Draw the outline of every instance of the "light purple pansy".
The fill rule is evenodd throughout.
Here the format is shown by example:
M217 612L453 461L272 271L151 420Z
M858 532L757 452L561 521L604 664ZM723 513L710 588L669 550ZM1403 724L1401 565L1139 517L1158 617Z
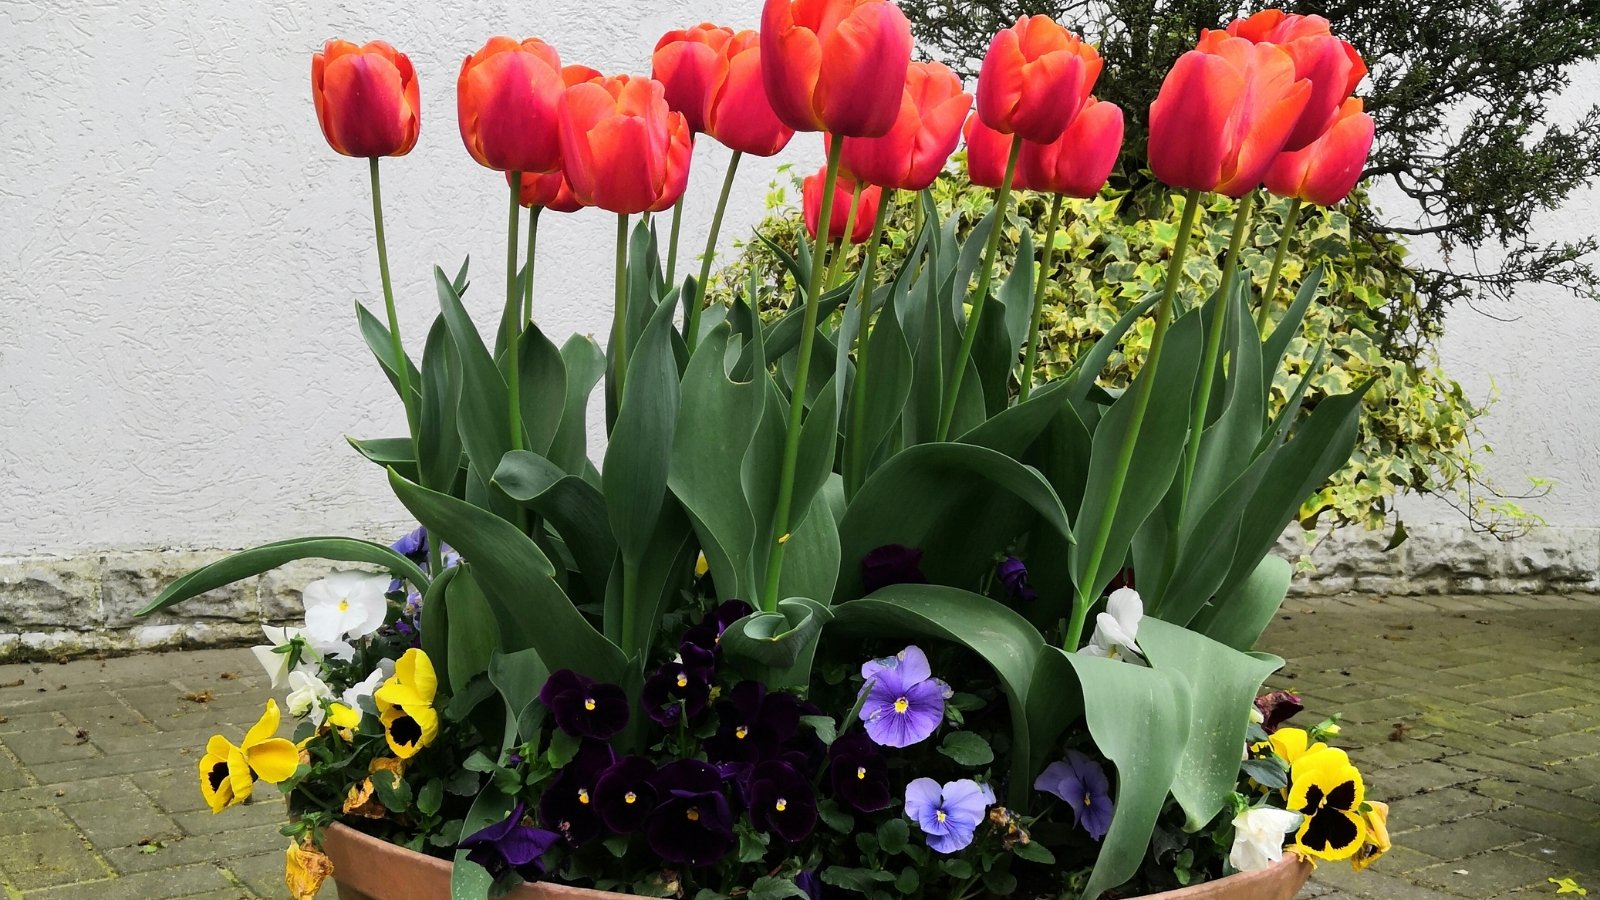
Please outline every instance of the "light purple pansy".
M1035 789L1052 794L1067 802L1074 812L1076 822L1095 840L1101 840L1110 826L1113 809L1107 777L1101 765L1079 751L1068 750L1065 760L1051 763L1034 782Z
M896 655L866 662L860 672L867 683L866 698L861 707L859 716L869 737L879 745L901 748L916 744L932 735L943 720L945 700L953 694L948 685L933 677L926 655L916 646L908 646Z
M917 823L926 836L928 846L936 852L947 854L955 853L969 846L974 838L976 828L984 819L989 806L995 802L995 795L988 785L965 779L940 784L932 778L922 777L909 782L906 789L905 815Z

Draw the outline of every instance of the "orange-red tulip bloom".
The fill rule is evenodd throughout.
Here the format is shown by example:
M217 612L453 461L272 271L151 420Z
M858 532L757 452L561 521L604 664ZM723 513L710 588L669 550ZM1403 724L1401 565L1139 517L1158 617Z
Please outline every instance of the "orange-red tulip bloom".
M1265 182L1270 191L1283 197L1294 197L1317 205L1330 206L1342 201L1360 180L1376 132L1373 118L1364 112L1360 98L1351 98L1343 104L1334 123L1321 138L1305 148L1280 154L1266 175Z
M1002 133L1015 133L1027 140L1048 144L1058 138L1092 91L1103 64L1097 50L1046 16L1021 16L1013 27L1001 30L994 36L982 63L976 92L977 110L986 125Z
M1329 128L1338 116L1341 105L1351 95L1367 73L1367 67L1360 55L1349 43L1332 35L1329 22L1321 16L1288 15L1277 9L1268 9L1232 23L1227 28L1228 34L1256 42L1268 42L1280 45L1294 59L1297 78L1308 79L1312 84L1311 94L1305 109L1285 145L1286 150L1297 150L1316 140Z
M574 212L584 207L577 198L563 172L558 171L544 174L522 173L519 189L519 202L524 207L537 207L562 212ZM512 175L508 171L507 176L508 184Z
M666 173L660 193L647 211L658 212L671 208L686 191L693 152L693 134L684 116L674 112L668 120L669 131L668 152L666 160Z
M721 51L734 36L732 29L707 23L702 23L691 28L668 31L657 43L652 59L652 76L664 85L667 102L670 108L683 114L691 130L696 133L706 132L705 109L711 89L727 59Z
M616 213L629 214L650 210L668 191L675 130L687 137L687 126L681 115L668 109L661 83L651 79L622 75L568 87L559 102L559 115L563 168L579 201Z
M503 171L550 172L560 167L561 155L557 124L557 109L564 87L561 64L556 49L534 37L520 42L508 37L495 37L464 61L458 80L458 119L463 140L472 157L486 167Z
M343 155L357 157L402 156L410 152L418 139L420 123L419 89L416 76L409 58L382 40L360 46L341 40L330 40L312 59L312 88L316 113L325 138L332 148Z
M900 113L892 129L885 135L876 138L848 137L842 142L842 165L859 180L889 188L923 190L934 182L960 139L963 123L973 98L963 91L960 79L947 67L939 63L912 62L909 67Z
M1012 142L1017 139L1014 135L1001 133L984 124L979 113L975 112L968 118L963 130L967 151L968 180L974 185L990 188L1000 188L1008 162ZM1012 181L1012 188L1026 189L1027 185L1020 178L1020 157L1019 169Z
M855 204L854 224L849 236L851 244L865 243L870 237L882 198L882 188L874 185L861 185L844 173L840 173L835 181L835 189L828 227L827 241L836 241L843 235L850 218L851 203ZM815 239L819 225L821 204L826 171L826 166L804 180L802 198L803 215L808 234Z
M1025 142L1019 158L1018 180L1031 189L1080 198L1092 198L1103 188L1120 151L1124 130L1123 113L1116 104L1097 100L1091 97L1060 138L1051 144Z
M1299 119L1311 92L1310 82L1296 79L1293 59L1281 47L1268 43L1257 44L1216 31L1205 32L1197 48L1182 55L1168 74L1150 110L1148 158L1156 178L1172 187L1214 191L1238 198L1257 187Z
M772 106L781 122L799 131L826 131L849 137L876 137L887 133L898 118L912 45L909 22L896 5L885 0L765 0L760 35L763 80Z
M724 60L708 95L705 113L705 131L726 147L756 156L769 157L782 150L793 136L794 130L780 121L768 100L762 74L762 60L759 35L753 30L744 30L735 35L722 49Z

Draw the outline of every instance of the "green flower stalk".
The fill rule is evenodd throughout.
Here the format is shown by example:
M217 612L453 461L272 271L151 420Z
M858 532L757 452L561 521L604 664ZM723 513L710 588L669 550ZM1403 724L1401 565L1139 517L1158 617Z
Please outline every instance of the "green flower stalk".
M512 172L510 176L506 276L506 300L502 318L506 351L508 411L512 449L524 449L520 404L519 354L520 332L519 324L522 301L521 293L518 289L518 235L520 219L520 172Z
M879 249L885 224L891 212L894 195L893 190L885 190L885 194L879 206L867 247L857 304L858 325L856 339L856 365L851 408L851 424L846 438L845 477L847 496L853 495L864 480L866 463L865 455L871 450L863 445L866 414L870 311Z
M1053 195L1045 233L1041 262L1036 280L1030 324L1025 353L1025 361L1019 377L1019 403L1029 398L1037 361L1038 337L1041 325L1045 290L1053 266L1055 251L1055 239L1059 224L1064 195L1058 193Z
M1263 332L1268 324L1271 305L1275 296L1288 246L1298 224L1302 203L1301 198L1295 198L1291 204L1283 222L1281 235L1277 245L1266 286L1256 318L1257 332Z
M691 355L697 344L699 323L712 265L715 257L715 248L737 169L743 154L735 149L730 159L709 231L697 285L698 294L688 308L684 328L686 345Z
M525 276L523 312L525 325L533 323L533 315L534 279L538 225L543 206L530 206L527 243L527 257L525 265Z
M615 395L620 404L625 381L628 360L627 333L628 298L627 291L627 267L628 215L618 213L616 233L614 289L614 311L610 344L614 359Z
M684 195L681 195L673 205L673 210L670 227L665 272L665 283L670 287L675 283L676 266L684 200Z

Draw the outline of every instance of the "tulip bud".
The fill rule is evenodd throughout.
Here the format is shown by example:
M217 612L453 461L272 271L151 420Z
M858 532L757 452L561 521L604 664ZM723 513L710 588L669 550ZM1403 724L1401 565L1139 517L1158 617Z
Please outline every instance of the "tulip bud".
M797 131L827 131L848 137L877 137L889 132L899 114L912 45L909 22L897 6L885 0L765 0L760 35L763 80L770 103L780 120Z
M1272 43L1280 46L1294 59L1296 78L1311 81L1312 87L1306 106L1285 144L1285 150L1298 150L1320 137L1338 117L1341 105L1353 92L1367 73L1367 68L1359 53L1347 42L1332 35L1328 21L1320 16L1287 15L1282 10L1270 9L1229 24L1227 34L1259 43Z
M1148 158L1156 178L1172 187L1219 192L1238 198L1257 187L1299 119L1311 92L1310 82L1295 79L1293 59L1282 48L1268 43L1255 44L1214 31L1205 32L1197 48L1182 55L1168 74L1150 110Z
M864 243L870 237L882 198L882 188L875 186L863 186L841 172L835 180L834 198L828 225L827 241L839 240L849 222L851 203L855 204L854 225L849 236L850 243L857 244ZM802 196L803 215L808 234L814 241L818 231L823 188L827 172L825 167L803 181Z
M669 110L660 81L622 74L569 87L559 100L559 130L564 170L580 202L623 215L651 210L670 189L675 132L680 129L687 141L687 125L681 114Z
M871 184L906 190L922 190L933 183L960 139L963 122L973 98L964 92L959 78L947 67L939 63L912 62L909 68L899 116L891 130L880 138L848 137L843 140L841 160L845 169L858 179Z
M1116 161L1121 145L1124 127L1122 111L1116 104L1098 101L1091 96L1058 141L1047 144L1025 142L1018 163L1018 180L1032 189L1085 199L1095 196L1103 187Z
M559 171L550 173L522 173L519 188L519 203L524 207L537 207L562 212L574 212L583 208L583 204L578 201L564 173ZM509 185L512 174L508 172L506 176Z
M1014 135L1001 133L984 124L979 113L975 112L969 116L963 129L963 135L966 143L968 178L973 185L990 188L998 188L1003 182L1013 140L1017 139ZM1011 188L1026 188L1019 168L1012 181Z
M727 59L721 51L734 35L730 28L703 23L694 27L666 32L658 41L652 59L652 77L664 84L666 100L670 108L683 114L690 129L696 133L706 132L705 109L711 89Z
M987 126L1004 134L1015 133L1027 140L1048 144L1059 137L1093 89L1103 64L1096 50L1046 16L1021 16L1013 27L1001 30L994 36L982 63L977 88L977 111Z
M795 132L780 120L768 100L762 74L762 62L759 35L750 29L738 33L722 47L723 62L708 95L705 116L705 131L714 138L731 149L757 156L769 157L783 150Z
M312 59L312 92L319 124L329 145L340 154L357 157L402 156L410 152L417 140L420 126L420 105L417 79L409 58L382 40L359 46L343 40L330 40Z
M1265 184L1271 192L1280 196L1297 198L1317 205L1330 206L1343 200L1360 180L1375 134L1375 124L1371 116L1363 111L1362 100L1352 97L1343 104L1333 125L1315 142L1299 150L1280 153L1265 176Z
M458 80L458 118L463 141L473 158L486 167L503 171L550 172L560 167L561 157L557 123L557 108L564 86L559 56L553 47L534 37L520 42L508 37L495 37L464 61Z

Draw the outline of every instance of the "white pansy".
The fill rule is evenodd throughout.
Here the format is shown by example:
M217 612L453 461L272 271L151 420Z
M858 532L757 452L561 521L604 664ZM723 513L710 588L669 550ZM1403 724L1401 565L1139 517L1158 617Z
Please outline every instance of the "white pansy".
M376 690L388 679L393 676L395 667L394 660L382 659L379 664L364 680L353 685L344 691L341 698L343 704L359 712L363 711L360 701L363 697L370 698Z
M316 640L307 635L304 629L263 625L262 630L269 644L251 647L252 652L268 675L272 688L283 688L290 672L288 652L278 652L278 649L298 638L302 643L299 668L314 671L325 655L349 662L354 657L354 648L343 640L325 641Z
M1095 629L1088 644L1080 651L1084 654L1115 659L1127 655L1139 660L1142 652L1137 644L1137 634L1143 615L1142 597L1133 589L1124 587L1112 592L1108 598L1106 610L1097 616Z
M1281 859L1284 852L1284 835L1300 826L1302 817L1301 813L1270 807L1258 807L1244 810L1233 819L1234 840L1229 857L1230 864L1239 872L1248 872L1264 868Z
M314 725L321 726L326 711L322 701L333 699L333 691L327 684L315 675L300 669L287 674L287 682L290 690L286 698L286 705L290 715L299 718L309 715Z
M346 638L361 638L373 633L383 624L387 611L386 592L390 583L389 576L353 571L338 571L305 587L303 598L306 614L306 631L313 640L333 642Z

